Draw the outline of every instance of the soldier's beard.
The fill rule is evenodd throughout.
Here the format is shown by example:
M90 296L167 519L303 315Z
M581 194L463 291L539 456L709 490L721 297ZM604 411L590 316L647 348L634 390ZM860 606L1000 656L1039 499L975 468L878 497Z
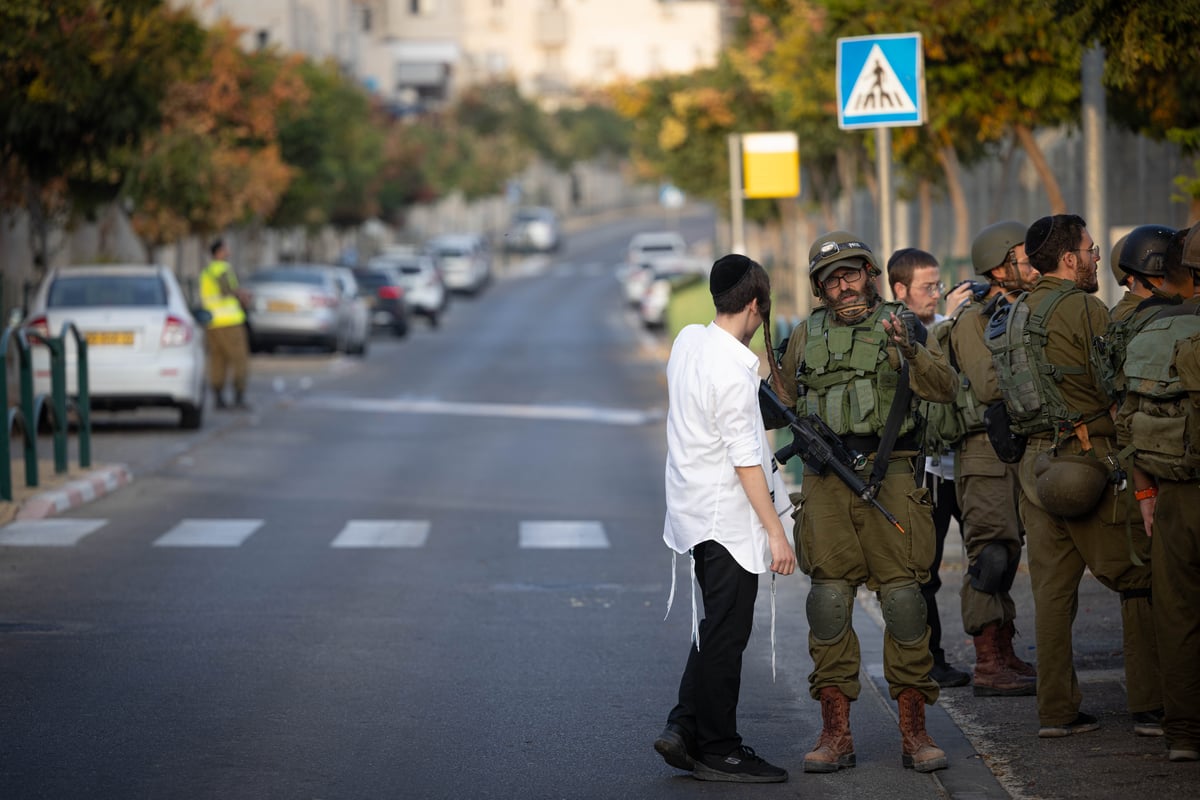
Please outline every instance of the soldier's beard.
M840 321L845 324L854 324L866 318L879 301L879 295L873 283L868 282L861 293L851 290L844 291L832 305L831 309Z

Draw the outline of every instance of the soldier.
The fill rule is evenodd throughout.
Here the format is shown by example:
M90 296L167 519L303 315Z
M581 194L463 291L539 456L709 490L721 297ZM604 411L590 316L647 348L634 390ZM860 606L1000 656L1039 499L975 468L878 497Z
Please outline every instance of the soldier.
M1078 587L1085 567L1105 586L1121 594L1127 698L1137 734L1152 735L1158 721L1152 716L1162 705L1150 600L1149 541L1143 536L1129 536L1127 525L1132 489L1114 475L1118 451L1110 399L1095 368L1094 340L1110 323L1109 311L1095 298L1099 251L1080 216L1066 214L1040 218L1027 231L1024 243L1028 258L1041 275L1031 291L1003 317L999 312L990 320L987 335L997 367L1001 391L1015 431L1029 437L1020 465L1020 515L1027 534L1028 559L1034 599L1038 661L1037 696L1041 738L1062 737L1099 729L1098 719L1079 710L1082 698L1074 667L1071 630L1077 607ZM995 343L1019 343L1023 359L1007 360ZM1024 359L1024 369L1012 369ZM1029 324L1020 323L1026 311Z
M941 586L940 572L946 539L952 519L958 522L961 535L963 521L956 497L954 478L955 462L953 452L939 449L932 451L925 449L922 482L931 492L935 533L935 557L929 568L929 578L921 587L927 610L927 622L930 628L930 650L934 660L931 676L942 687L958 687L970 682L971 676L948 662L941 644L942 634L937 594ZM940 279L940 265L932 254L916 248L904 248L892 254L886 265L887 279L895 298L909 308L929 331L947 318L936 311L945 288ZM956 288L946 296L946 309L952 314L971 296L968 284Z
M1109 261L1109 267L1118 286L1126 290L1120 299L1109 312L1114 322L1125 318L1145 297L1141 294L1136 294L1131 291L1132 276L1124 271L1120 266L1120 256L1121 250L1128 236L1126 235L1117 240L1112 249Z
M1200 343L1196 285L1200 280L1200 225L1177 232L1167 243L1162 258L1165 281L1162 288L1184 303L1147 300L1138 309L1139 330L1146 330L1145 337L1135 334L1129 342L1123 371L1127 390L1116 420L1120 444L1136 447L1134 481L1140 508L1152 518L1151 552L1153 613L1162 679L1164 712L1162 722L1170 762L1200 761L1200 638L1200 528L1194 511L1200 502L1200 467L1189 441L1194 441L1200 396ZM1182 390L1155 396L1155 390L1174 383ZM1175 376L1153 374L1156 367L1174 371ZM1173 359L1169 362L1162 359L1176 341ZM1148 326L1154 320L1169 320L1162 325Z
M1130 317L1143 301L1155 295L1162 295L1161 289L1164 279L1163 255L1165 251L1165 244L1176 231L1159 225L1142 225L1120 239L1114 249L1117 259L1115 264L1110 265L1115 277L1124 276L1124 282L1118 277L1118 283L1126 287L1126 294L1111 308L1110 315L1113 322L1120 322Z
M966 393L957 403L963 416L965 433L956 453L956 483L964 521L964 539L968 568L960 592L964 631L973 637L976 656L973 693L977 696L1022 696L1035 694L1036 669L1016 656L1012 646L1015 629L1016 607L1010 592L1020 561L1024 535L1018 511L1019 487L1016 464L1002 462L988 437L984 418L986 407L1002 401L992 360L984 338L989 317L1018 293L1030 289L1038 276L1024 253L1025 224L1006 220L983 229L971 244L974 270L991 285L985 298L966 307L950 331L950 360L963 375Z
M870 248L857 236L840 230L820 237L811 247L809 273L814 295L824 303L791 334L775 386L782 400L801 414L816 413L841 437L848 448L869 457L862 475L878 488L877 499L900 519L904 534L835 477L805 471L795 537L801 568L813 581L805 606L810 627L809 651L815 665L810 677L810 695L820 701L824 728L815 747L804 759L805 772L831 772L856 765L848 707L859 695L860 649L851 621L856 588L864 583L878 595L884 618L884 674L899 709L903 765L925 773L947 767L946 757L925 730L924 705L935 703L940 688L930 676L929 630L920 584L926 581L935 550L929 490L915 485L916 397L945 403L953 398L957 379L933 339L922 342L924 329L901 304L882 301L877 284L880 268Z

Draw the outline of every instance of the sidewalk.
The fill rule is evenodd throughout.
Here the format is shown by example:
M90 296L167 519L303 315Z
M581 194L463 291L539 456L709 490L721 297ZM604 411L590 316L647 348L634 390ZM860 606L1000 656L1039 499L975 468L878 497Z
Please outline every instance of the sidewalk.
M133 478L128 468L121 464L95 464L86 469L79 467L77 460L72 460L66 473L55 474L53 459L40 459L38 471L39 485L31 488L25 485L25 467L22 459L14 459L12 465L13 501L0 501L0 526L19 519L41 519L77 507L130 483Z

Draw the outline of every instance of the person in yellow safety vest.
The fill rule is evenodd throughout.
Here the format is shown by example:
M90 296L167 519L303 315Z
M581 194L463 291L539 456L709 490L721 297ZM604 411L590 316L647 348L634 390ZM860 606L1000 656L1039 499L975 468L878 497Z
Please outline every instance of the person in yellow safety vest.
M223 394L228 374L232 373L234 396L232 407L239 410L249 410L245 395L249 363L249 347L246 317L239 294L236 274L227 261L228 251L222 240L218 239L210 247L212 259L200 275L200 290L202 306L211 316L207 323L206 345L208 357L208 372L217 410L229 408Z

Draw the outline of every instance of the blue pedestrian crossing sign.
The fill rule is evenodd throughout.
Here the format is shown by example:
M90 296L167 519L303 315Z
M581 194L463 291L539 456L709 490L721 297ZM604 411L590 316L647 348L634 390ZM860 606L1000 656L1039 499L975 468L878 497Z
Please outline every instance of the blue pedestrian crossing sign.
M839 104L839 127L843 129L913 126L924 124L925 117L923 59L920 33L901 34L840 38L837 42L837 89Z

